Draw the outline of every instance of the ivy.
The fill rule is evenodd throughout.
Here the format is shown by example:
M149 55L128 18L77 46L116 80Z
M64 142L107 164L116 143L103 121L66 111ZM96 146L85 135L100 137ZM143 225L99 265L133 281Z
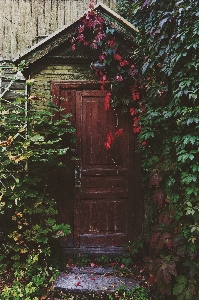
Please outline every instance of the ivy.
M138 63L135 68L135 62L131 62L131 71L129 71L129 59L124 58L119 51L120 47L116 43L114 32L106 31L104 22L92 9L82 19L84 26L88 23L92 30L86 31L81 27L81 40L78 36L72 40L72 50L76 48L77 42L98 51L97 56L102 67L95 70L95 75L100 77L103 90L107 80L114 82L113 90L105 96L105 110L109 109L111 105L126 106L132 117L134 133L139 133L140 149L142 153L143 180L146 197L146 207L152 207L153 211L152 223L150 227L149 237L146 241L150 247L149 256L144 259L150 275L150 284L162 294L175 296L179 299L194 299L198 292L198 267L192 268L194 262L198 266L198 205L199 190L197 186L198 179L198 102L198 87L197 64L198 55L196 48L198 39L193 38L197 31L197 0L188 4L182 2L172 1L165 6L163 1L148 1L135 0L133 4L124 2L132 7L132 14L127 14L132 21L139 29L137 36L138 51L132 53ZM114 137L109 133L105 146L107 150L111 147ZM120 97L120 90L131 91L131 96ZM186 282L182 281L186 274ZM107 34L111 33L112 37Z
M120 43L117 40L118 33L112 28L106 24L100 13L94 10L94 1L91 0L88 12L80 19L79 24L78 31L71 41L71 47L72 51L76 51L80 48L86 49L86 51L90 53L91 59L96 60L96 62L90 61L94 72L94 76L101 82L101 89L104 90L107 86L111 84L111 89L107 93L104 100L104 109L109 110L110 106L117 107L115 106L121 107L124 112L128 112L132 116L133 130L134 134L141 132L140 117L144 110L144 103L141 101L144 90L139 77L140 75L137 66L136 55L136 46L134 46L133 52L129 53L121 47ZM105 148L108 150L111 146L113 139L108 136L107 140L104 144ZM118 136L122 134L122 128L119 133L115 131L114 135Z
M199 1L178 1L134 0L128 7L132 14L126 13L130 20L139 30L137 35L138 55L143 58L138 67L142 72L142 83L145 87L145 92L143 100L145 104L145 112L140 119L141 131L139 135L140 145L145 141L145 147L141 147L143 172L146 198L146 207L153 207L153 215L149 233L150 251L150 266L149 270L154 278L151 284L163 294L172 294L175 299L197 299L199 295L198 258L198 228L199 224L198 211L199 196L198 181L198 163L199 159L198 155L199 143L198 136L199 110L198 101L199 95L198 66L199 58L197 49L199 45L199 34L198 27ZM165 264L163 276L155 267L161 260ZM176 264L172 266L173 274L167 266L169 256Z

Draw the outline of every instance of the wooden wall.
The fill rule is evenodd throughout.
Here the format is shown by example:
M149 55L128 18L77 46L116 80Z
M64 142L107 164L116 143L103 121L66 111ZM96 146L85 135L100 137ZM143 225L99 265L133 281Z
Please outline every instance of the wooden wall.
M87 10L90 2L90 0L0 0L0 60L9 60L22 54L25 49L31 46L42 38L62 27L64 25L76 20L83 12ZM102 2L114 10L116 6L116 0L105 0L97 1L94 2Z

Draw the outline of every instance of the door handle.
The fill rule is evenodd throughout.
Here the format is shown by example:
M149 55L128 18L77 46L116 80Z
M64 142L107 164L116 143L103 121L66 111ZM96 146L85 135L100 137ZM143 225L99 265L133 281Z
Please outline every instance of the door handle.
M75 169L75 187L81 187L81 172L82 170L80 165L78 164Z

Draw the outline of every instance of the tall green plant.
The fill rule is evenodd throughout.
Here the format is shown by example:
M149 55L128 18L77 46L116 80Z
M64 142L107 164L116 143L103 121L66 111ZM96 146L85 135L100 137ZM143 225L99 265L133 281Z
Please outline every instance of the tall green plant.
M70 122L70 114L64 115L60 113L59 121L54 119L54 113L59 114L59 109L49 102L42 98L42 105L43 109L37 109L34 105L30 105L27 111L26 99L19 99L8 105L1 99L0 113L1 117L0 126L0 134L1 138L0 149L0 183L1 187L0 202L0 216L3 235L0 254L0 271L2 275L7 278L5 287L2 293L6 299L30 299L39 295L41 286L45 287L50 265L52 239L70 233L69 225L63 224L59 224L56 219L57 211L56 201L52 198L53 174L61 168L67 168L66 162L70 155L69 147L62 141L68 139L68 145L75 134ZM21 293L21 298L17 293Z
M199 140L198 136L199 124L199 81L198 77L199 57L198 49L199 45L199 1L178 1L134 0L129 9L131 13L131 20L139 30L137 41L139 57L143 59L140 66L142 73L142 83L145 87L146 93L144 98L146 110L139 121L142 129L140 135L140 142L145 145L142 149L142 162L145 178L145 191L148 190L147 197L148 207L153 205L153 213L149 244L150 248L149 256L146 261L151 274L151 282L164 294L173 294L174 299L198 299L199 273L198 247L199 243L199 190L198 186L199 176L198 154Z

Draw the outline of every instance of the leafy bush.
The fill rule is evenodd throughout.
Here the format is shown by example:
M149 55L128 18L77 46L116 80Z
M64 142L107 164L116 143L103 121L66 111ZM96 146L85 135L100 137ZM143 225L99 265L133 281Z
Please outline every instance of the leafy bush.
M116 293L115 296L119 297L119 299L123 300L127 299L144 300L148 300L149 298L149 294L147 289L143 288L138 286L139 287L134 287L130 290L127 291L124 287L121 286Z
M53 239L68 234L70 231L69 225L63 224L59 224L56 219L57 211L56 201L52 198L53 174L60 168L65 168L67 159L70 157L70 150L68 146L63 145L63 140L68 140L73 139L74 128L72 128L69 119L71 114L65 115L60 114L60 120L54 120L54 113L60 111L51 103L42 98L42 103L43 109L37 109L32 104L28 109L26 99L19 99L12 103L6 104L2 98L0 109L1 118L0 125L0 133L1 137L0 150L0 182L1 186L0 203L0 220L2 220L0 229L3 234L0 255L0 271L3 283L1 295L6 299L36 299L41 295L47 293L47 288L51 277L56 274L51 262L52 258L52 249Z
M199 140L198 136L199 124L199 83L198 76L199 56L197 48L199 47L199 1L177 1L135 0L128 9L132 12L130 19L139 30L137 37L138 53L140 60L140 82L145 88L145 94L142 100L146 109L139 122L142 129L139 136L145 189L146 203L150 237L148 243L150 251L145 261L151 274L151 284L163 294L173 295L174 299L199 299L199 262L198 258L199 232L199 192L198 183L199 179L198 152Z

